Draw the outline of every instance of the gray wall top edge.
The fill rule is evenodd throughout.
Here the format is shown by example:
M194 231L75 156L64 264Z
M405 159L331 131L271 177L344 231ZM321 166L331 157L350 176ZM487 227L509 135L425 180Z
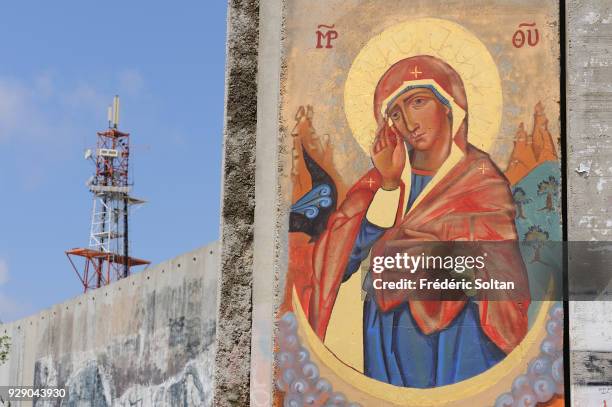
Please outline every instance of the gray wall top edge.
M92 297L101 296L110 291L114 291L132 283L139 283L144 280L153 278L164 273L166 269L185 258L192 257L199 255L208 255L217 256L219 249L219 243L215 241L188 252L179 255L170 259L154 265L139 272L133 274L126 278L114 282L109 285L83 293L60 303L55 304L36 313L18 320L8 322L0 324L0 336L10 332L15 328L42 319L51 314L56 310L63 308L71 308L87 301ZM213 270L216 274L218 270Z

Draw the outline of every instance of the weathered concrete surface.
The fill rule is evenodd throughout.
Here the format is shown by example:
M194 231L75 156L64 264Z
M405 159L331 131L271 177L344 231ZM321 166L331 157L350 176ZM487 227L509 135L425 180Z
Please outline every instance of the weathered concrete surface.
M258 63L258 85L256 167L256 200L254 230L253 277L253 314L251 354L250 406L270 406L272 402L273 353L274 313L279 302L279 270L286 270L286 264L278 257L286 254L280 247L283 243L277 231L281 225L288 225L288 219L279 215L278 182L278 164L279 134L278 124L279 110L281 63L281 43L282 7L281 0L266 0L260 4L259 16L260 20Z
M222 197L221 242L218 317L214 401L216 406L245 406L249 404L249 385L252 307L253 228L255 203L255 173L257 110L257 72L259 0L229 0L228 11L228 26L226 76L226 89Z
M69 387L69 392L62 405L77 405L81 402L97 406L139 406L212 405L212 365L214 358L216 287L218 267L218 249L215 243L165 262L106 287L94 290L28 318L0 326L0 334L10 335L12 344L8 362L0 367L0 385L28 385ZM40 402L36 405L60 405Z
M567 3L567 142L568 222L568 237L569 241L612 241L612 216L610 209L612 202L612 112L612 12L612 3L607 0L581 0ZM570 339L572 387L572 406L595 406L612 405L612 390L611 373L605 369L612 369L611 365L599 362L612 360L612 302L570 302ZM587 383L583 378L587 371L594 375L593 366L601 366L604 370L599 374L604 381ZM586 270L570 270L571 273L582 273Z
M612 381L612 352L582 351L573 351L573 360L572 371L574 372L575 384L580 385L592 386L609 385Z

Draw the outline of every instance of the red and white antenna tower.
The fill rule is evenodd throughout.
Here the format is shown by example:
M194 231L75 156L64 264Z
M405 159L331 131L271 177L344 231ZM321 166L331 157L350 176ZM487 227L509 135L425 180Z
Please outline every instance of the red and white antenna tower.
M95 165L95 173L86 183L93 196L93 207L88 248L77 248L66 251L68 258L84 287L84 291L109 284L113 281L129 276L131 267L150 264L150 261L129 257L129 208L134 205L142 205L144 201L130 196L131 185L129 174L130 134L118 131L119 117L119 96L114 96L113 105L108 108L108 129L97 133L97 143L95 151L87 148L84 159L91 160ZM82 258L84 263L81 269L77 266L77 258Z

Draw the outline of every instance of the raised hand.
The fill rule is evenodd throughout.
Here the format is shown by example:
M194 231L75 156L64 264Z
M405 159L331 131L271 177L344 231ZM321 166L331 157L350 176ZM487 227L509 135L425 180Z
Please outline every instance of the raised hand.
M336 168L333 161L333 144L328 134L318 135L313 126L314 108L309 105L299 107L295 116L295 127L290 131L293 139L292 158L292 172L293 184L292 203L294 203L312 188L312 180L304 161L304 151L330 176L336 187L338 203L342 202L348 188L341 177Z
M305 108L300 106L295 116L296 124L291 133L293 141L292 152L292 168L291 173L293 184L292 203L295 203L302 196L312 188L312 181L304 160L303 154L302 137L312 131L309 119Z
M382 187L386 190L393 190L399 187L401 179L401 174L404 168L406 160L406 156L404 144L402 139L388 124L385 116L379 124L375 140L371 149L371 157L374 165L381 175L382 179Z

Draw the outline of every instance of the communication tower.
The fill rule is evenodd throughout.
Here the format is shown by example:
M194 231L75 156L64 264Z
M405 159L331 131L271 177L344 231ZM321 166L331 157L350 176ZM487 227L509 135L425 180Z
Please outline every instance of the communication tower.
M114 96L113 105L108 107L108 129L97 133L97 141L95 150L87 149L85 153L85 159L92 161L95 167L94 175L90 177L86 184L93 195L93 206L88 247L68 250L66 254L81 282L85 292L93 288L98 288L125 277L129 276L131 267L150 264L150 261L129 257L129 222L130 206L141 205L144 201L130 196L132 184L129 175L130 134L118 131L119 117L119 96ZM84 263L80 269L77 264L79 260Z

